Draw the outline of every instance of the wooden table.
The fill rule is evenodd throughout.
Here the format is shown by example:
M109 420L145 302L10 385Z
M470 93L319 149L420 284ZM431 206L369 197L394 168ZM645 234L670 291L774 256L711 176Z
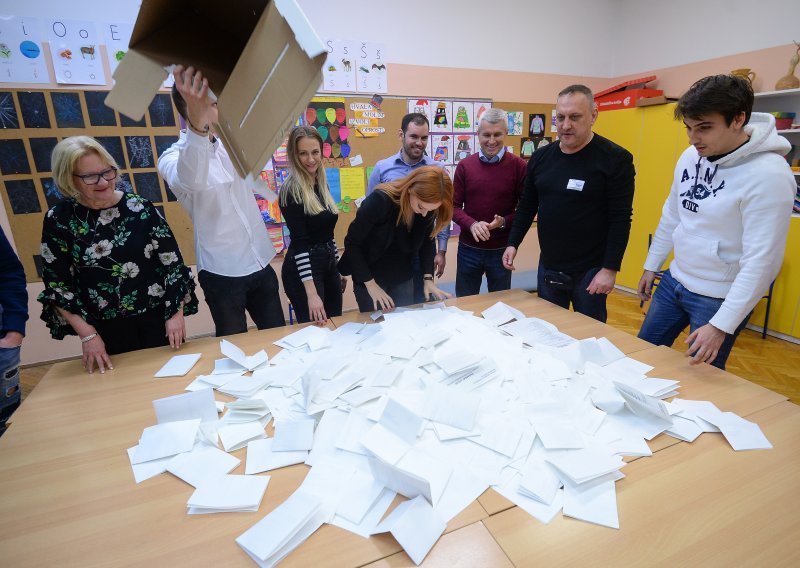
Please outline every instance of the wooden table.
M627 465L626 479L618 483L621 531L560 518L545 527L490 490L449 523L446 532L425 560L428 566L500 566L542 564L651 564L650 559L677 564L778 564L798 557L797 497L800 487L800 455L797 438L800 416L796 407L775 393L706 366L689 368L680 353L652 346L612 328L561 309L524 292L510 291L448 301L453 305L478 312L500 299L531 315L552 321L564 332L577 337L608 336L619 348L656 367L651 375L681 380L683 398L707 399L759 422L776 448L770 451L734 453L719 435L705 434L692 445L666 437L651 442L656 455ZM167 347L114 356L115 371L88 376L77 361L55 364L14 416L12 425L0 441L0 566L253 566L252 562L233 540L288 497L302 481L308 469L304 464L275 470L259 512L188 516L184 508L193 488L171 475L161 475L137 485L133 478L125 449L134 446L143 428L156 423L151 400L181 393L190 378L153 380L152 374L173 354ZM326 524L286 559L285 566L409 566L410 560L388 533L367 539ZM290 331L286 328L235 335L229 339L250 354L263 347L273 356L279 349L270 343ZM214 359L220 357L218 338L192 340L180 352L204 354L189 376L212 370ZM365 315L353 313L332 320L333 327L345 321L364 321ZM232 452L244 462L233 473L244 473L245 449ZM749 548L745 536L757 542Z

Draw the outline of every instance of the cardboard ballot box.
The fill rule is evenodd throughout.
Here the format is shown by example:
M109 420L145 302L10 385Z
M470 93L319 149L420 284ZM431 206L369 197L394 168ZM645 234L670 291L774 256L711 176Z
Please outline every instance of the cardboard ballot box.
M596 93L594 98L599 111L629 108L633 108L637 106L637 101L643 98L656 97L663 95L663 90L643 88L645 84L656 79L656 76L648 76L646 77L638 78L618 84L603 91Z
M218 96L219 124L214 126L225 146L238 173L243 177L262 169L321 84L321 70L326 54L323 44L294 0L233 0L225 3L214 0L143 0L127 52L114 74L115 85L105 101L107 105L135 120L140 120L167 75L166 66L178 64L199 68L208 80L210 89Z

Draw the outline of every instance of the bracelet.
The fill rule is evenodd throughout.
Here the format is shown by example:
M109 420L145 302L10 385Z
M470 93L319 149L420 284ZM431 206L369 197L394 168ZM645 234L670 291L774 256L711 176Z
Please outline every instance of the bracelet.
M95 332L84 337L80 337L81 344L82 343L87 343L99 335Z
M193 125L193 123L186 116L186 121L188 125L195 133L200 134L208 134L209 130L209 126L207 123L204 128L205 129L200 129Z
M424 277L423 275L423 280L428 281L432 281L434 280L433 276L425 275Z

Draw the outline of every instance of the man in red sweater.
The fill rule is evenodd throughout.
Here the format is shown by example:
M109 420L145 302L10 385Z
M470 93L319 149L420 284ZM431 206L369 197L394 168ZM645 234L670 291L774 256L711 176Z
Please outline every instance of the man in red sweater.
M518 202L522 193L526 172L526 161L506 151L504 141L507 125L507 113L501 109L491 108L484 113L478 127L479 151L458 162L454 177L454 204L453 219L461 228L457 258L456 295L460 297L479 293L482 277L486 275L489 292L510 289L512 272L503 266L502 256L507 244L510 229Z

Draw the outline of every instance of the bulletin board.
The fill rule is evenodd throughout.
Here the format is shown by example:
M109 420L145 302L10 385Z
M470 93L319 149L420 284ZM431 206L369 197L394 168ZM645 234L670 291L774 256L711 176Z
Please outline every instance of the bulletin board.
M155 204L163 213L175 235L187 264L195 264L192 224L188 215L156 171L157 158L178 138L179 128L178 117L168 93L157 93L142 121L133 121L103 104L108 91L78 90L46 90L36 91L7 89L0 91L0 188L19 256L25 269L28 282L41 281L41 261L39 254L43 217L47 210L62 198L52 178L50 159L52 149L58 141L69 136L84 135L95 137L112 155L120 167L120 174L117 180L118 189L138 193Z
M540 147L543 140L547 143L554 141L557 137L552 121L553 112L555 108L555 104L533 103L495 102L493 106L501 108L509 113L521 113L521 122L519 126L520 135L507 134L506 139L506 146L511 146L514 154L526 159L530 157L522 153L523 144L527 141L525 147L534 151ZM531 123L534 116L541 117L542 123L542 132L537 132L538 122L532 130Z

